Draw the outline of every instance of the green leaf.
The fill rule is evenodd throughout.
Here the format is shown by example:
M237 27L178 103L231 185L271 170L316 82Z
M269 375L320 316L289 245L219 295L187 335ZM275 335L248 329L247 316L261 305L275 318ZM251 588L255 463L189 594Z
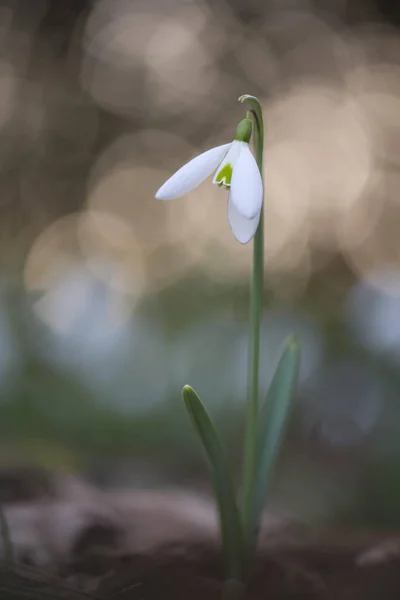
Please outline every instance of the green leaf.
M266 400L260 412L259 421L258 456L258 465L255 484L252 526L253 541L256 538L261 515L264 507L271 475L281 448L289 417L299 369L300 359L300 348L297 340L293 338L286 343L267 394Z
M240 515L237 504L229 466L227 458L213 422L204 405L194 390L186 384L182 391L185 407L193 424L199 435L211 465L214 487L218 505L223 546L229 571L228 576L234 579L241 580L243 575L243 536Z

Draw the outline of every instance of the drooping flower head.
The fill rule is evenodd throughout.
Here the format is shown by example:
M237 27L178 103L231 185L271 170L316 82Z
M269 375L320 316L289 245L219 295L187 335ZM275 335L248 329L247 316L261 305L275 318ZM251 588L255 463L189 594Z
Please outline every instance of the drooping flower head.
M174 199L185 195L203 182L215 171L213 182L217 186L229 190L228 203L228 220L231 228L237 240L244 244L248 243L254 236L258 226L263 202L263 185L259 169L249 146L252 130L252 124L251 119L246 117L239 124L236 131L235 140L230 143L213 148L197 156L182 167L163 184L156 194L156 199L167 200Z

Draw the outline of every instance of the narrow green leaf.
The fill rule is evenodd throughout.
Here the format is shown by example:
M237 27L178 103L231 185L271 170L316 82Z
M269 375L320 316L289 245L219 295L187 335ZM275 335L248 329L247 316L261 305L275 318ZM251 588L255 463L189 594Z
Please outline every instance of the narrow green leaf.
M213 422L204 405L194 390L186 384L182 391L185 407L194 426L201 440L211 465L212 475L219 511L223 546L229 571L228 576L234 579L241 580L243 575L243 536L240 515L237 504L229 466L227 458Z
M296 385L300 361L300 348L296 339L290 339L285 345L267 394L266 400L260 412L259 423L258 454L258 466L255 484L252 526L252 538L254 544L258 531L259 523L266 498L271 475L281 448L292 405L292 400Z

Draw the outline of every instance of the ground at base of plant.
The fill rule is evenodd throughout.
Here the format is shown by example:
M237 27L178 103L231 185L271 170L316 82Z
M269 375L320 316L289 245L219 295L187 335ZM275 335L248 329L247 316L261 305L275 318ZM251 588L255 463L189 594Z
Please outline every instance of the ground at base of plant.
M218 544L218 534L213 501L183 489L131 490L125 492L103 491L72 477L29 470L4 470L0 471L0 492L2 507L14 541L12 562L7 562L3 551L0 566L0 600L87 600L95 598L106 600L215 600L239 600L224 595L224 566ZM260 548L243 597L248 600L398 600L400 596L400 532L378 532L331 529L317 530L267 511L261 533Z
M204 547L171 547L160 549L154 554L135 554L106 559L103 555L91 551L56 576L48 577L44 571L22 567L11 567L3 565L0 575L0 586L1 598L5 600L27 600L41 598L60 600L88 600L92 598L107 600L223 600L223 568L219 553ZM283 546L259 556L242 598L250 600L393 600L400 598L400 557L393 550L393 544L379 543L369 548L363 543L356 543L353 536L342 535L341 541L335 537L330 543L325 533L323 542L310 544L298 540L295 545Z

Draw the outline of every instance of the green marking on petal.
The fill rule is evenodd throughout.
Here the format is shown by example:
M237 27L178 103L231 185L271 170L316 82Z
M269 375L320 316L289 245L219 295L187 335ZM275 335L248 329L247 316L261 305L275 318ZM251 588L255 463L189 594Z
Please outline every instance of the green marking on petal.
M233 169L231 164L230 163L226 163L222 168L216 175L215 179L215 183L220 187L225 186L223 187L229 188L231 183L232 173Z

